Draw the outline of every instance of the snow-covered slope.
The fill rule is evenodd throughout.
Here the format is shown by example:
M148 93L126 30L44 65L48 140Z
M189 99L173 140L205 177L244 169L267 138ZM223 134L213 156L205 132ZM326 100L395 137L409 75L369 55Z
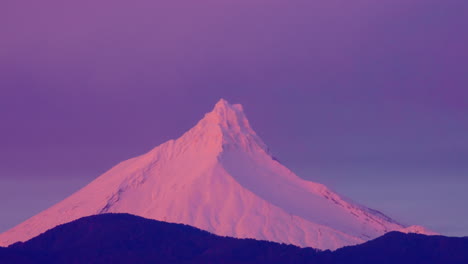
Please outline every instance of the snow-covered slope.
M324 249L331 249L363 242L393 230L399 230L405 227L377 211L356 204L341 197L323 185L301 179L271 156L262 140L254 132L245 116L241 105L232 105L221 99L212 110L194 127L177 140L171 140L138 157L120 163L74 194L59 203L0 235L0 245L6 245L31 238L55 226L84 216L109 212L124 212L158 220L191 225L220 235L268 240Z

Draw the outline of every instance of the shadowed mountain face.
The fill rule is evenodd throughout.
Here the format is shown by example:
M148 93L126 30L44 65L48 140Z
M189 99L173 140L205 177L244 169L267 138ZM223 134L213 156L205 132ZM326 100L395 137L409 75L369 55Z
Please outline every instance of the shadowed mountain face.
M127 214L101 214L80 219L54 228L26 242L14 244L7 248L0 248L0 263L165 263L315 263L320 264L343 263L426 263L468 263L468 238L454 238L439 236L430 236L392 232L376 239L360 245L343 248L336 251L321 251L310 248L301 248L294 246L250 239L241 239L217 236L193 227L151 220Z

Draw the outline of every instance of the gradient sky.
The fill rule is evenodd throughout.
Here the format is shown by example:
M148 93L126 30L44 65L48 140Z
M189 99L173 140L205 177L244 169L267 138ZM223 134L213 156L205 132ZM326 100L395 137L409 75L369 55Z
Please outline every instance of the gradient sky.
M55 0L33 1L1 0L0 9L0 233L66 197L117 163L145 152L169 139L177 137L190 128L221 98L243 105L251 124L279 160L303 178L319 182L356 201L379 210L406 224L419 224L447 235L468 235L468 49L468 1L464 0L282 0L206 0L192 1L162 0L91 0L73 1Z

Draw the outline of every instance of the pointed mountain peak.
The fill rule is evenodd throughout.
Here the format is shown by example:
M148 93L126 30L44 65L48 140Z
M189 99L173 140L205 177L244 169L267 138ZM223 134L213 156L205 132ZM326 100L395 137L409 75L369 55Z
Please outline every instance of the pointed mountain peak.
M210 142L210 144L216 144L213 142L226 146L230 145L241 146L246 149L256 148L254 146L260 147L262 149L267 150L266 146L251 127L249 122L244 113L242 105L238 104L231 104L224 99L220 99L215 105L212 111L206 114L203 119L198 122L198 124L187 133L187 139L192 139L197 138L196 142L205 142L205 140L200 140L200 138L206 139L206 142Z
M215 105L212 111L206 114L204 120L207 122L218 124L222 129L227 131L232 130L240 132L241 131L249 133L254 133L251 128L249 123L243 111L242 105L238 104L231 104L224 99L220 99Z
M243 108L241 104L230 104L227 100L223 99L220 99L215 105L215 106L212 112L215 112L219 114L224 113L231 111L234 111L239 113L243 113Z
M215 109L218 108L223 108L230 107L230 105L227 100L226 100L222 98L215 104Z

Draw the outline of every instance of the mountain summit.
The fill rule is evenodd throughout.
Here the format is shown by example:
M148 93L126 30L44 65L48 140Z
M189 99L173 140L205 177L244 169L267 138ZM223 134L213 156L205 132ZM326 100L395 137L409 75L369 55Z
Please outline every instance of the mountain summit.
M120 163L66 199L0 235L0 245L8 245L18 241L24 241L58 225L86 216L111 212L133 214L152 219L191 225L219 235L267 240L323 249L334 249L347 245L357 244L377 237L394 230L404 230L404 226L379 212L346 200L323 185L305 180L297 176L270 155L266 146L251 127L240 105L232 105L222 99L215 106L198 124L176 140L171 140L138 157ZM423 230L412 226L408 231Z

